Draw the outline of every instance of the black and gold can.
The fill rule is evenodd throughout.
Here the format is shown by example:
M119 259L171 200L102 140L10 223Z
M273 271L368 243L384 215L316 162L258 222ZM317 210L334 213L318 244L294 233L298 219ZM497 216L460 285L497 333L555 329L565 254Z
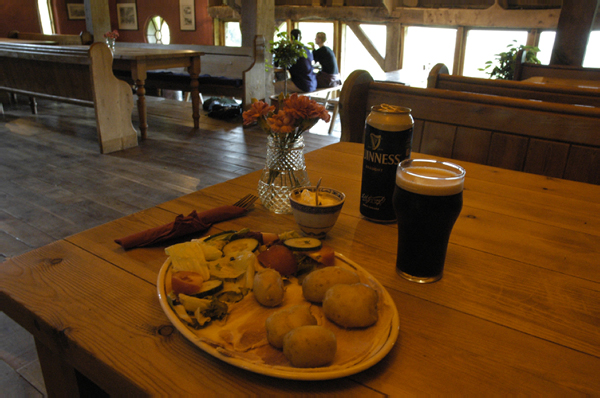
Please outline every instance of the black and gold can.
M410 157L411 153L414 122L409 108L384 104L372 107L365 124L363 169L361 189L360 212L364 217L372 221L383 223L390 223L396 221L396 216L393 208L392 199L394 190L397 167L401 161Z

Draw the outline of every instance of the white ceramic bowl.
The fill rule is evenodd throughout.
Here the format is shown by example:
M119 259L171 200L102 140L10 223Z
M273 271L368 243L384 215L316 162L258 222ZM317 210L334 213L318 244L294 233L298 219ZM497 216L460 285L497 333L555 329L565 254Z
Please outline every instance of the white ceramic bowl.
M337 200L334 204L318 206L314 203L309 204L300 200L300 196L305 189L312 193L314 198L315 186L309 187L302 187L294 189L290 194L290 202L293 215L297 224L304 233L309 236L318 238L322 238L334 227L345 201L345 194L337 190L330 188L319 188L319 195L323 195L323 197L333 197Z

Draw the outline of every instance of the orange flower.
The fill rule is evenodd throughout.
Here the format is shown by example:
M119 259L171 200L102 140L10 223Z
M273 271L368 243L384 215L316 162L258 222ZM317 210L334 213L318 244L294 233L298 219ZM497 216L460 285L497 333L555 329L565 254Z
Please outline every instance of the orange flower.
M312 100L307 96L298 96L295 92L284 102L284 110L292 114L295 119L307 119L320 118L327 122L330 120L330 116L325 107Z
M262 117L266 117L269 113L274 111L275 107L269 105L262 101L254 101L251 106L251 108L243 113L243 124L247 125L251 124L257 120Z
M280 110L278 113L267 119L269 126L274 133L284 134L293 132L297 126L295 126L296 120L292 114L284 110Z

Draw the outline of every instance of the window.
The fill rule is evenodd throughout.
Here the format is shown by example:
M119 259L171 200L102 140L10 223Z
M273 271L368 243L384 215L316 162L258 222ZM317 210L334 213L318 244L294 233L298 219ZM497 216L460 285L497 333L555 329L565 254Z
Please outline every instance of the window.
M299 22L298 25L298 29L300 29L302 33L302 43L306 44L315 42L315 37L318 32L323 32L326 34L327 40L324 45L334 50L333 42L334 43L333 36L334 38L334 28L333 23L329 22Z
M484 71L479 71L478 68L484 68L487 61L491 61L496 62L497 54L508 51L507 45L512 44L517 46L526 44L527 40L527 31L501 30L469 30L467 34L463 75L465 76L489 78L489 74ZM512 42L516 39L516 43Z
M153 16L149 21L147 26L146 33L148 43L170 44L170 30L167 23L162 17L158 16Z
M543 31L540 35L539 43L537 47L541 50L537 55L537 57L541 62L541 64L548 65L550 61L551 56L554 44L556 33L555 31Z
M589 38L583 63L583 67L587 67L600 68L600 30L596 30L591 32Z
M43 34L54 34L54 26L53 21L52 10L50 5L49 0L38 0L38 11Z
M242 45L242 39L241 34L240 23L232 21L232 22L224 22L225 38L224 46L241 47Z
M406 32L405 39L402 69L407 73L402 75L408 85L418 87L426 87L428 74L437 63L444 63L448 68L451 74L453 68L457 29L439 28L413 27L408 27Z
M362 69L368 71L372 76L377 79L384 75L383 70L362 44L351 29L345 25L345 39L342 50L342 63L340 72L344 81L354 70ZM383 25L372 25L360 24L361 27L381 55L385 57L386 39L386 27Z

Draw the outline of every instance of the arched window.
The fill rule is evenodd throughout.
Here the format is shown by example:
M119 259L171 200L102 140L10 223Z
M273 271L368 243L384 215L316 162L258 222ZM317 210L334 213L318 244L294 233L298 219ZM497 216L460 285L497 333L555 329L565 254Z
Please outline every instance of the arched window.
M149 21L146 30L146 34L148 43L170 44L170 30L167 23L162 17L158 16L153 16Z

